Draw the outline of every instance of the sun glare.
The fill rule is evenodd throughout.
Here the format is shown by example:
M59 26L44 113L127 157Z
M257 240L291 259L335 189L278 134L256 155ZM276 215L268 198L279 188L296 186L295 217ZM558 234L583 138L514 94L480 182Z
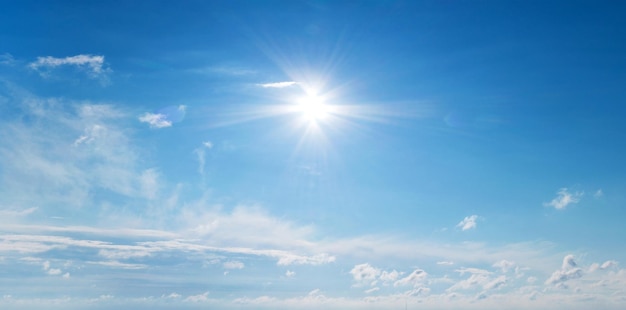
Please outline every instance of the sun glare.
M324 102L322 98L315 96L309 96L300 100L297 107L298 111L306 118L312 121L321 120L327 117L330 111L330 106Z

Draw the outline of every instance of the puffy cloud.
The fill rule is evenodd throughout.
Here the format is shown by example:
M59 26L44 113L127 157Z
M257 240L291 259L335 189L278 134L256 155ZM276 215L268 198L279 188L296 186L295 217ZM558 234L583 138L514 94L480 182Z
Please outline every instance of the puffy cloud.
M402 275L403 274L395 270L394 270L390 272L384 271L382 272L379 278L379 280L383 281L385 283L389 282L393 282L397 280L400 275Z
M285 274L285 276L289 278L293 278L295 276L296 272L288 270L287 270Z
M373 282L380 275L381 271L380 269L374 267L367 263L359 264L354 266L350 272L356 282L364 283L367 282Z
M592 264L589 268L589 272L594 272L598 270L602 270L612 268L617 266L618 264L618 262L613 260L608 260L601 264L595 263Z
M478 216L476 215L472 215L464 218L461 222L457 224L457 227L461 228L464 231L471 229L476 228L476 221L478 218Z
M557 192L557 196L548 203L544 203L544 206L548 206L553 207L560 210L566 208L568 205L578 203L583 195L583 193L581 192L570 193L567 188L562 188Z
M564 284L566 281L579 278L583 276L583 272L581 268L578 268L573 255L568 255L564 257L562 265L560 270L555 271L545 282L545 284L550 285L554 284L565 288Z

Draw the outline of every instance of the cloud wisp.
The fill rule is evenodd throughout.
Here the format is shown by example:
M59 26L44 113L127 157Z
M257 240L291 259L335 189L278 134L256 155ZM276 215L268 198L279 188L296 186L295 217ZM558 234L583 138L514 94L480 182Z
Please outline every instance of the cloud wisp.
M29 63L28 67L38 72L41 76L46 77L50 75L52 70L65 66L74 67L86 73L90 78L99 79L105 78L111 71L111 69L105 66L105 57L101 55L80 54L80 55L71 56L60 58L50 56L38 57L36 61Z
M284 88L296 85L297 83L298 82L290 81L286 81L282 82L278 82L270 83L260 84L258 85L264 88Z
M462 231L466 231L471 229L475 229L477 225L476 220L477 222L478 216L476 215L466 216L461 222L458 223L456 227L460 228Z
M557 192L557 196L549 202L545 203L544 202L544 206L549 207L553 207L558 210L563 210L569 205L578 203L583 195L583 192L575 192L573 193L569 192L567 188L562 188Z

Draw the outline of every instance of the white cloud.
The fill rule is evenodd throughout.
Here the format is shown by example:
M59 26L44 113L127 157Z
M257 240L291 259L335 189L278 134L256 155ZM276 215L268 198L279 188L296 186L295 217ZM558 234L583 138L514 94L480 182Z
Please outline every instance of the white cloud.
M483 287L485 290L489 290L496 289L506 284L507 283L507 279L505 275L501 275L497 277L484 285Z
M569 193L567 188L561 188L557 193L557 197L556 197L548 203L544 203L544 206L550 206L560 210L566 208L568 205L578 203L583 194L582 192Z
M285 274L285 276L289 278L293 278L296 274L296 272L288 270L287 270Z
M148 123L149 124L151 128L160 128L171 127L173 123L169 120L168 120L166 115L162 114L149 113L145 113L139 117L139 121L144 123Z
M99 261L95 262L87 262L91 264L104 266L114 268L133 270L140 269L144 269L148 268L148 266L144 264L140 264L124 263L117 261Z
M32 208L22 209L0 209L0 218L13 217L23 217L31 214L38 210L38 207L30 207Z
M286 81L284 82L278 82L272 83L260 84L261 87L266 88L283 88L292 86L297 84L296 82L292 81Z
M208 141L204 141L206 142L203 142L201 147L197 148L194 150L194 154L196 154L198 162L198 171L201 176L204 176L205 171L206 155L205 149L211 149L213 146L212 142Z
M278 256L280 257L277 263L277 265L285 266L290 265L320 265L334 262L336 259L335 257L324 253L311 256L305 256L283 253Z
M381 289L378 287L375 287L371 288L367 290L363 291L367 294L370 294L374 292L378 291Z
M515 262L510 261L506 260L501 260L492 265L494 266L493 267L499 268L504 273L508 272L510 269L516 266Z
M73 66L87 72L88 76L95 78L103 77L111 71L110 69L104 66L104 56L98 55L81 54L81 55L70 56L63 58L58 58L50 56L42 57L38 57L36 61L29 64L28 66L32 69L38 71L43 76L48 76L50 71L51 70L61 66Z
M603 270L613 268L617 266L618 264L618 262L614 260L608 260L601 264L595 263L592 264L589 268L589 272L592 273L598 270Z
M562 265L560 270L555 271L545 282L546 285L550 285L552 284L561 286L559 287L564 287L562 284L569 280L579 278L583 276L583 272L581 268L577 267L577 265L574 259L574 256L570 254L564 257Z
M350 273L353 277L354 281L362 284L369 283L373 282L378 276L381 272L381 270L377 268L373 267L369 263L360 264L356 265L351 269Z
M223 268L228 269L242 269L245 267L244 263L243 263L239 261L227 261L222 264Z
M459 227L464 231L471 229L476 228L476 221L478 218L478 216L476 215L472 215L464 218L461 222L457 224L457 227Z
M44 270L49 275L59 275L63 272L61 271L63 270L55 268L51 268L50 262L49 261L45 261L42 265Z
M435 264L439 265L448 266L454 265L454 262L450 261L439 261Z
M188 296L188 297L184 299L184 302L204 302L209 301L209 296L208 298L209 293L208 291L202 294Z
M399 280L394 283L394 286L402 286L409 285L418 286L428 275L425 271L420 269L416 269L410 274L406 277Z
M615 267L618 265L618 262L613 260L608 260L610 261L606 261L599 267L602 269L606 269L610 268Z
M395 270L391 271L392 272L382 271L382 272L379 278L380 281L383 281L383 283L393 282L397 280L399 276L400 276L403 274Z

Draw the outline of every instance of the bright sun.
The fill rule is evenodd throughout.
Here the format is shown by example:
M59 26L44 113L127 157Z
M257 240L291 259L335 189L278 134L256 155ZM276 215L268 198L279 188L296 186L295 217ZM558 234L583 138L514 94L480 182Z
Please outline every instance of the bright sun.
M298 101L297 110L306 118L312 121L321 120L327 117L330 111L330 106L324 103L323 99L316 96L309 96Z

